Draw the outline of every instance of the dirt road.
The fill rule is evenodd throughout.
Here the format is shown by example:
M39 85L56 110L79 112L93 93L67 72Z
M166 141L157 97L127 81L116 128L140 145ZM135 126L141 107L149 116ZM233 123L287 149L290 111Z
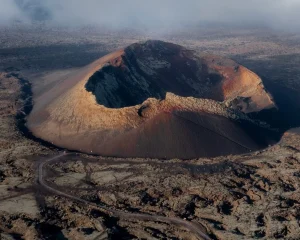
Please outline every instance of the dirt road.
M210 239L203 231L203 227L199 224L178 218L172 218L156 215L129 213L124 211L112 209L105 206L100 205L84 200L80 198L61 191L52 187L48 185L46 181L44 181L44 168L50 163L55 161L59 161L60 158L64 156L69 156L74 155L71 153L62 153L47 159L40 163L37 170L38 180L39 184L52 193L61 196L83 203L102 210L109 213L111 215L122 218L127 219L132 219L146 221L156 221L163 222L183 227L194 233L199 239L210 240Z

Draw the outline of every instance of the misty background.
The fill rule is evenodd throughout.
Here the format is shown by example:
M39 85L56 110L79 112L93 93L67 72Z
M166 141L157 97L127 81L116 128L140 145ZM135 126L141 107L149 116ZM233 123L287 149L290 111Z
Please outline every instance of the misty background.
M6 25L18 22L30 23L35 22L45 22L52 25L65 26L102 25L102 26L118 28L129 27L172 27L183 26L188 24L223 23L227 24L244 25L259 25L288 30L300 30L300 0L251 0L247 1L235 0L155 0L148 1L138 0L29 0L0 0L0 25Z

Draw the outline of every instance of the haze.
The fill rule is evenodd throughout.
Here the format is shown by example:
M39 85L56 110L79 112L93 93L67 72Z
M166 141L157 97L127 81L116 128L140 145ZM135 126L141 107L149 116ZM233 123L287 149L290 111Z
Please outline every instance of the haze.
M299 30L300 15L298 14L300 10L300 1L296 0L254 0L250 1L226 0L188 0L184 1L178 0L166 0L162 1L158 0L147 1L135 0L117 0L113 1L107 0L42 0L1 0L0 4L0 24L8 24L17 21L27 22L38 21L46 21L51 24L66 26L79 26L89 24L100 25L104 25L108 27L158 27L156 26L175 27L181 25L199 23L219 22L232 24L259 25L265 25L270 27L291 30Z

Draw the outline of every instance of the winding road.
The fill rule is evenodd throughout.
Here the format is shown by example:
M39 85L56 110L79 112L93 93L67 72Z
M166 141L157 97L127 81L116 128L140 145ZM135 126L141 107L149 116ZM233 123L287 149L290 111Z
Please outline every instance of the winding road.
M131 213L119 210L109 208L105 206L99 205L69 194L61 191L50 186L47 183L44 179L44 168L52 162L57 161L64 156L70 156L74 153L62 153L52 157L48 158L39 164L37 171L39 184L49 191L57 195L71 199L84 204L92 206L92 207L100 209L116 217L127 219L132 219L146 221L154 221L163 222L183 227L194 233L198 238L206 240L211 240L203 231L201 225L196 223L184 220L179 218L159 216L160 215L151 215L139 213Z

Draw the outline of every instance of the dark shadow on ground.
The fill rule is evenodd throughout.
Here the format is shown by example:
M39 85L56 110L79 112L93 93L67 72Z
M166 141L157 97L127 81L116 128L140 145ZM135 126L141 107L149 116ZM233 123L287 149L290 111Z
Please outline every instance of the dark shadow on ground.
M80 67L84 66L105 55L108 53L107 47L103 44L83 44L79 45L75 44L62 44L60 45L39 46L33 47L11 48L0 49L0 53L1 67L5 68L12 67L12 66L20 69L31 70L44 70L42 71L69 68Z

